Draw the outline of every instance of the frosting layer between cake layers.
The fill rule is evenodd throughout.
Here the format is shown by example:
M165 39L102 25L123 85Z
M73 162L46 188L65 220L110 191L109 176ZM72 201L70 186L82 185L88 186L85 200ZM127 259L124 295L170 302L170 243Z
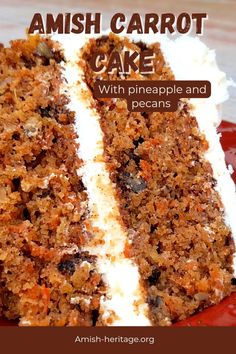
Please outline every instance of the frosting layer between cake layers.
M148 315L148 309L144 299L144 291L141 286L138 268L130 259L126 258L124 252L128 237L120 219L118 205L116 202L114 187L110 179L103 156L103 134L99 122L99 116L94 109L91 108L92 101L92 97L88 94L88 90L83 80L83 73L78 64L79 54L79 47L85 44L81 41L78 46L78 40L73 36L69 41L66 35L66 38L59 37L59 41L62 43L66 59L66 63L64 67L64 76L67 82L62 90L70 97L69 109L75 112L76 116L75 121L75 128L78 134L78 138L80 147L78 153L84 162L84 166L77 172L82 176L83 182L86 186L89 200L90 215L90 219L93 230L98 230L95 236L96 242L86 248L92 254L97 255L97 266L104 279L108 288L108 292L103 298L101 302L101 307L102 319L105 324L138 326L139 325L147 326L151 324Z

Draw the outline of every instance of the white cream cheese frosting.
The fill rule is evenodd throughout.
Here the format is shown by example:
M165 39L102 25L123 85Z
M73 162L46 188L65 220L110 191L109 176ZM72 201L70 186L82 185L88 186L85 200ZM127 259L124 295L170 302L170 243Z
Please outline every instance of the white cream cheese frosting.
M94 230L98 230L94 237L97 243L85 248L91 253L97 255L97 266L98 270L102 275L107 287L107 293L102 299L100 305L100 309L103 314L103 323L108 325L127 326L147 326L151 325L148 315L148 308L145 302L145 295L140 284L140 278L138 268L130 259L126 258L124 252L128 236L121 223L118 206L115 197L115 190L109 176L103 156L103 134L99 122L100 118L94 109L91 108L92 97L88 95L88 90L83 78L83 73L78 64L79 56L79 49L85 42L81 40L76 36L55 36L54 39L60 42L64 51L66 62L63 68L63 74L66 82L62 90L70 97L69 109L75 112L75 129L78 134L79 149L78 154L84 163L82 168L76 172L82 176L83 182L87 189L88 199L90 214L89 218Z
M103 157L103 135L99 122L99 117L95 110L91 108L91 98L83 94L89 91L83 79L83 73L77 64L80 49L86 42L88 38L74 35L57 35L52 38L61 43L66 59L63 69L66 83L62 89L70 98L69 109L75 112L75 128L78 134L79 146L78 156L84 161L84 165L78 172L81 176L87 189L90 212L90 218L93 228L98 230L98 238L102 239L102 243L89 246L85 249L97 255L97 263L98 269L103 276L108 289L108 294L102 298L101 307L103 314L103 321L109 325L139 325L144 326L151 325L148 315L148 310L143 291L140 285L140 278L137 266L130 259L125 258L124 251L128 236L120 220L118 207L115 197L115 190L110 179ZM225 222L230 228L236 244L236 220L235 216L236 204L235 185L225 164L224 156L216 129L220 122L218 106L228 98L227 86L231 83L226 80L225 74L219 70L215 60L215 53L210 50L197 38L183 36L174 41L160 35L135 35L130 38L136 40L141 40L148 43L160 42L162 51L167 62L170 66L177 80L210 80L212 87L212 96L207 99L191 99L192 113L197 119L200 131L204 133L209 144L209 148L204 157L209 161L212 167L214 177L217 183L215 187L221 198L224 208ZM110 323L110 314L115 314L114 321ZM236 274L236 256L234 256L234 268Z

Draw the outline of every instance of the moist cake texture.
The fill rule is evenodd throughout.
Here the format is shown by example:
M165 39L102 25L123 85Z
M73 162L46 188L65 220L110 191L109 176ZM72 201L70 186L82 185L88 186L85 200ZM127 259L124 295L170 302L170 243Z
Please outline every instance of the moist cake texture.
M139 40L132 41L112 35L88 39L81 43L58 36L55 40L31 36L26 40L13 41L10 48L1 47L0 56L0 155L0 314L9 319L17 320L20 325L72 326L119 325L169 325L218 302L233 291L233 256L235 249L232 233L236 231L226 219L225 207L213 166L207 157L210 142L199 128L199 119L195 117L191 101L181 100L177 111L172 113L128 112L125 99L96 99L93 92L95 80L176 80L159 43L147 44ZM107 74L96 74L90 69L89 61L98 48L109 56L112 51L127 49L142 51L149 47L155 50L155 73L144 76L133 72L129 75Z
M220 197L214 189L215 184L210 163L204 159L204 154L208 147L207 139L199 131L196 118L192 116L187 102L180 102L178 111L174 113L150 113L128 112L125 99L96 99L97 109L101 117L101 125L104 135L105 156L112 181L116 184L121 214L133 246L127 248L127 253L136 260L147 291L147 301L150 307L152 320L156 324L164 324L184 318L194 312L217 302L230 293L230 287L232 275L232 256L234 249L230 229L225 225ZM132 51L147 49L143 42L134 44L111 36L91 41L89 45L83 49L83 59L86 64L85 73L86 81L92 92L97 76L90 68L89 61L98 48L109 55L112 50L121 50L124 46ZM130 79L173 80L174 76L170 69L165 63L159 44L150 45L155 54L155 74L141 77L137 74L130 75ZM117 80L122 79L115 74L111 75L104 74L100 75L103 80Z
M76 152L75 132L73 128L74 114L66 109L68 99L59 93L62 80L59 63L64 60L59 50L51 50L53 43L49 40L43 40L31 36L28 41L14 41L10 48L1 48L0 56L1 68L1 88L0 105L1 133L0 142L1 146L0 231L0 313L9 319L20 319L20 325L52 325L56 326L93 325L98 321L100 297L105 289L101 276L96 270L96 257L80 249L93 235L83 230L88 214L86 192L81 178L76 171L82 163Z

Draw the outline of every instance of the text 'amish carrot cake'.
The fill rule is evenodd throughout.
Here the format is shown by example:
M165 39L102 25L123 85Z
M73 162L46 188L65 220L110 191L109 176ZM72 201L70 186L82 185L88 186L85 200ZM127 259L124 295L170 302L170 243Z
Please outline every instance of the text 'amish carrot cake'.
M234 216L236 205L235 186L226 167L216 128L219 123L217 106L227 98L227 81L215 62L214 53L197 39L185 37L172 41L158 37L139 36L131 39L110 35L83 39L75 35L60 35L50 38L31 36L26 40L13 41L10 48L0 47L0 287L0 316L18 321L20 326L52 326L169 325L220 301L234 290L236 220ZM210 80L213 94L207 99L180 100L177 112L128 112L126 99L94 98L94 83L101 80ZM97 49L109 56L113 51L154 49L154 74L142 75L132 72L128 75L94 73L89 63Z

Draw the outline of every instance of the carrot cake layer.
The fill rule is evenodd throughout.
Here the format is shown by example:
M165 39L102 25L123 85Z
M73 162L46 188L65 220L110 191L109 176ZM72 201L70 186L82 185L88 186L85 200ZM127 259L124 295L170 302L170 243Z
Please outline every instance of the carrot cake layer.
M90 326L94 325L99 321L100 299L106 290L101 275L97 270L96 257L85 250L85 246L94 238L93 230L89 229L87 192L81 177L76 172L83 164L77 153L78 146L74 126L75 114L67 109L68 98L59 92L62 82L61 63L65 61L63 55L52 41L31 37L27 40L12 41L11 48L0 48L0 74L1 78L0 93L0 171L0 312L2 316L19 321L19 325Z
M169 113L128 112L126 99L98 99L94 98L96 109L100 117L100 123L104 136L104 154L111 179L117 188L116 192L121 215L128 232L126 254L136 262L146 291L146 301L149 306L149 313L152 323L159 325L166 325L184 318L213 304L217 303L231 292L231 283L233 276L233 261L234 245L232 233L236 231L233 213L235 209L235 187L225 166L224 157L216 133L216 128L208 123L215 117L215 104L206 100L180 101L177 112ZM167 60L170 56L178 58L182 43L170 52L169 47L165 44L166 56L159 43L150 44L140 41L132 42L128 40L111 35L91 40L83 49L81 64L84 70L86 83L92 94L96 80L174 80L175 76ZM97 52L97 48L109 57L114 50L119 52L123 50L140 51L150 48L155 52L155 73L147 76L132 73L123 77L115 72L111 75L104 73L98 75L91 70L89 63L92 56ZM224 79L213 60L216 78ZM178 79L191 79L191 71L188 78L179 75ZM202 49L202 44L196 41L195 47ZM174 68L182 65L180 59ZM217 166L213 165L216 159L220 160ZM201 75L207 69L203 66ZM215 86L211 100L214 100ZM229 184L225 188L222 183ZM183 67L188 71L182 60Z

